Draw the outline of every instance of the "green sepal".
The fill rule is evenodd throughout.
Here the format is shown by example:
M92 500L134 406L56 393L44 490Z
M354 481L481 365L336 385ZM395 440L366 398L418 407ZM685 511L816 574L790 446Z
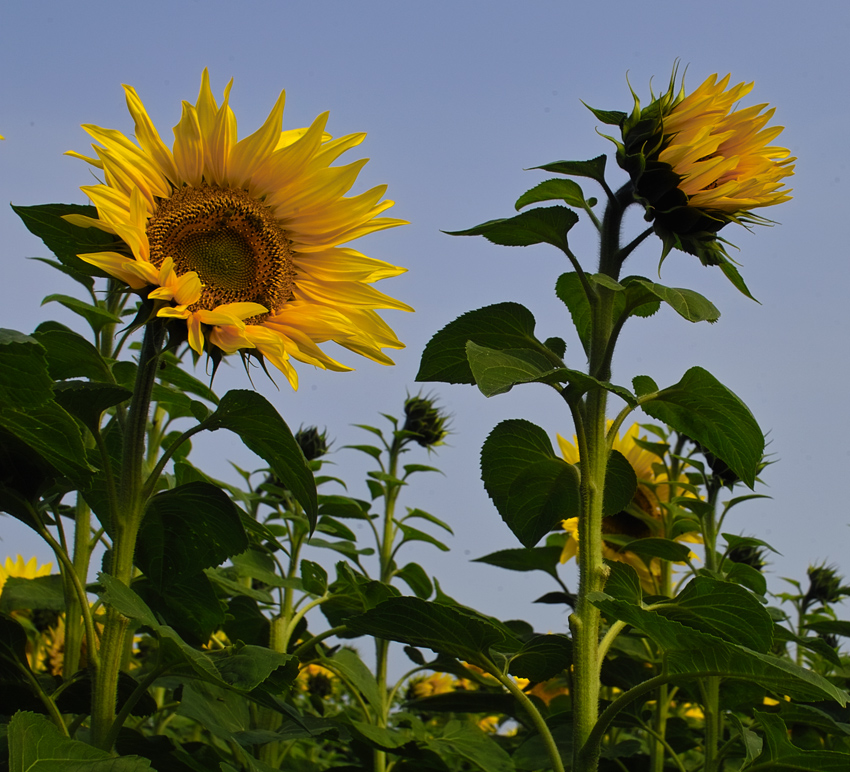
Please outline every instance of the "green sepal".
M622 126L628 117L628 114L622 111L612 110L602 110L594 108L589 105L585 104L585 107L587 107L599 121L608 125Z
M483 236L492 243L505 246L528 246L543 243L547 243L563 250L568 250L567 232L578 222L578 216L571 210L562 206L536 208L513 217L489 221L465 230L445 233L456 236Z

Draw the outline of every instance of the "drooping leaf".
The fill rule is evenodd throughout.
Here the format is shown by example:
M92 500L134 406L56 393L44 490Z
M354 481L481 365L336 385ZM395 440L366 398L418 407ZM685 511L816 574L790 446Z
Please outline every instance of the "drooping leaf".
M63 219L63 215L82 215L97 219L99 214L94 206L71 204L48 204L32 206L12 206L29 231L41 239L62 264L76 272L83 275L107 277L108 275L95 267L79 259L77 254L115 250L123 245L115 235L96 228L83 228L72 224Z
M63 409L80 420L91 432L99 431L101 417L104 411L131 398L132 392L124 387L115 384L78 381L69 381L62 383L57 383L54 390L54 399Z
M224 624L225 620L224 608L206 574L201 571L196 574L185 575L168 583L161 591L145 578L137 579L133 584L133 588L164 623L172 628L186 642L195 646L201 646L207 643L214 632Z
M100 305L94 305L64 294L50 294L43 299L42 305L52 302L56 302L85 319L94 332L100 332L107 324L121 324L121 318Z
M396 571L396 576L404 581L411 589L418 598L424 599L428 599L431 595L433 591L433 585L426 572L419 564L411 562Z
M515 767L508 753L490 738L478 729L456 720L451 720L445 726L440 734L426 741L427 746L441 756L447 753L459 757L466 762L473 764L484 772L514 772Z
M203 482L193 482L155 495L148 504L139 534L135 559L137 564L160 591L182 578L197 574L204 569L220 565L224 560L245 550L248 542L237 508L226 494L217 486Z
M436 381L450 383L474 384L475 380L467 356L467 342L471 341L477 345L499 351L509 349L525 349L542 350L544 345L534 336L535 318L528 309L518 303L499 303L463 314L434 335L424 349L419 371L416 377L416 381Z
M473 560L472 562L479 562L510 570L523 572L538 570L543 571L552 576L557 576L556 568L559 564L562 548L554 546L510 549L501 550Z
M589 353L590 343L590 333L592 320L590 304L584 287L578 274L573 272L563 274L557 279L555 289L556 295L568 308L575 328L586 354Z
M299 671L297 657L290 654L280 653L263 646L251 645L235 645L222 650L210 651L209 657L224 682L237 689L250 692L274 676L275 688L280 690L294 681Z
M567 233L578 221L578 216L571 210L563 206L553 206L533 209L510 218L492 220L469 229L446 233L457 236L474 236L481 235L494 244L509 246L528 246L541 243L547 243L563 250L568 250Z
M350 649L340 648L330 659L329 666L342 673L360 692L372 708L376 710L381 710L382 701L377 682L370 670L355 652Z
M569 176L578 176L591 178L601 183L604 183L604 172L607 159L607 155L601 155L587 161L560 161L548 163L534 168Z
M618 451L612 450L609 454L606 471L603 501L603 515L607 516L617 514L623 510L630 504L637 488L637 477L633 467L625 457Z
M720 312L708 299L693 290L667 287L650 281L642 277L629 277L623 280L623 284L627 286L638 285L667 304L681 316L691 322L707 321L711 323L716 322L720 317Z
M52 399L52 380L48 372L45 351L38 341L34 338L14 330L0 329L0 406L4 410L20 411L44 405Z
M509 665L508 672L517 677L526 678L534 682L540 682L545 681L557 675L570 667L572 663L573 643L571 639L565 635L554 634L536 636L524 644L518 653L511 658Z
M751 489L754 485L757 468L762 459L764 448L764 434L747 406L733 393L703 368L694 367L689 369L677 384L659 391L652 400L640 403L644 412L699 443L727 464Z
M448 654L481 667L486 665L492 648L512 647L517 651L522 645L506 629L475 613L458 607L411 597L394 597L387 600L361 615L347 619L347 625L356 632L405 643L412 646L429 648L438 653Z
M623 551L633 552L643 558L647 562L654 557L673 562L687 562L690 555L690 548L684 544L668 539L657 537L648 537L628 542L622 547Z
M258 393L245 390L232 390L225 394L214 413L204 422L209 430L227 429L239 435L245 445L268 463L282 486L289 490L303 508L313 529L316 524L318 515L317 496L313 475L299 447L287 425L272 405Z
M516 477L511 485L505 512L503 518L514 534L525 547L533 547L563 519L580 509L579 475L576 467L559 458L539 461L523 469Z
M110 753L66 736L46 717L31 712L19 712L12 717L8 727L9 767L10 772L83 772L140 772L151 769L149 760L136 756L113 757Z
M480 346L470 340L466 346L468 361L476 383L483 394L488 397L507 392L516 384L538 381L541 377L553 373L557 369L549 359L538 351L530 349L509 349L501 351Z
M848 755L839 751L823 750L805 750L796 746L789 740L787 727L781 718L777 715L755 710L754 714L765 733L765 741L763 751L746 769L764 769L773 772L846 772L848 761Z

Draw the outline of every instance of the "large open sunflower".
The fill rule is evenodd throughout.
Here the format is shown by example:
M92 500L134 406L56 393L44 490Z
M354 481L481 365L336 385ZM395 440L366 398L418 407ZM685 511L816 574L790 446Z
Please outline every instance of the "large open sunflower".
M670 538L670 534L665 533L666 515L664 506L677 496L692 495L684 486L688 486L687 476L681 474L676 484L671 484L656 455L638 444L640 426L635 422L621 438L619 434L613 439L612 449L621 453L629 462L636 474L638 484L630 506L625 510L603 518L603 557L608 560L626 563L634 568L645 591L656 594L660 588L661 565L658 558L652 558L648 566L637 553L623 549L617 542L627 542L643 538L662 537ZM578 555L578 517L562 520L562 527L570 536L563 549L561 559L562 564ZM563 459L572 464L579 463L579 454L575 437L572 444L561 435L556 435ZM693 532L687 531L675 536L676 541L695 543L702 543L701 537Z
M366 134L352 134L332 140L324 131L328 113L321 114L308 129L282 131L283 92L265 122L255 133L238 141L236 119L228 103L232 80L225 89L221 106L216 105L205 69L196 105L183 102L183 114L175 129L173 150L164 144L133 87L125 86L128 108L134 120L136 143L120 132L91 125L83 127L95 140L96 159L69 152L103 171L104 184L82 187L98 211L98 219L75 215L67 217L73 223L114 233L128 246L127 252L88 253L79 256L157 302L157 316L185 321L189 345L198 353L233 353L240 350L262 355L283 372L295 389L298 380L289 358L336 371L351 370L322 351L317 345L330 340L379 363L393 364L382 349L404 347L374 309L413 309L367 285L406 270L365 256L343 245L365 234L406 223L379 215L394 203L382 199L387 186L379 186L357 196L345 197L367 159L336 167L330 166L343 152L360 144Z

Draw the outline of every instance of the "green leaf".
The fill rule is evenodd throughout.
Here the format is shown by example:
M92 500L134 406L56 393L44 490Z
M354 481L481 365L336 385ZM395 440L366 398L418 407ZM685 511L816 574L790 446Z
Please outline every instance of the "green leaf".
M850 621L838 620L822 620L820 621L812 622L805 625L806 628L812 630L817 633L823 634L838 635L850 638Z
M511 419L502 422L496 426L485 441L481 454L482 476L489 495L500 512L506 508L511 486L521 470L541 460L557 459L548 436L543 429L528 421L521 419Z
M465 313L435 334L425 347L416 380L472 384L476 382L468 360L467 351L467 342L498 351L514 349L542 349L543 345L534 335L535 319L528 309L518 303L500 303Z
M509 349L500 351L480 346L469 340L466 345L467 356L474 379L481 392L487 397L507 392L516 384L538 381L543 377L554 373L557 369L549 359L538 351L529 349Z
M395 572L395 575L404 581L414 593L419 598L428 600L433 591L433 585L424 569L419 564L411 562Z
M425 744L436 753L442 756L448 752L459 757L469 764L473 764L484 772L514 772L515 767L508 753L490 737L479 730L456 720L450 720L443 728L440 734L427 740Z
M91 276L82 274L72 268L64 265L58 261L40 257L26 258L32 260L48 265L73 279L83 285L87 290L91 291L94 287L95 281Z
M164 383L170 384L182 392L189 393L215 404L219 402L217 395L206 385L186 372L175 357L166 356L157 371L157 378Z
M135 562L160 591L183 578L197 574L203 569L218 566L226 559L245 550L248 542L237 508L225 493L215 485L203 482L193 482L155 495L148 503L137 544Z
M570 176L576 176L587 177L596 180L597 182L604 183L604 173L607 159L607 155L601 155L587 161L557 161L533 168Z
M847 772L848 753L826 750L805 750L793 745L789 739L787 726L778 715L755 711L754 716L765 732L765 740L763 752L745 769L764 770L771 772Z
M592 321L591 309L586 292L578 274L574 272L569 272L561 275L556 282L555 291L557 296L568 308L575 328L586 354L589 353L591 325Z
M326 664L330 668L339 672L360 691L370 706L377 711L382 710L382 701L377 682L370 670L353 650L345 648L339 648Z
M579 474L576 467L558 458L542 460L525 468L518 474L510 487L506 510L502 515L506 523L524 546L533 547L568 514L580 509Z
M524 644L517 654L512 657L509 664L508 672L514 676L528 679L534 682L540 682L545 681L559 674L572 665L573 643L571 639L565 635L554 634L536 636Z
M487 491L505 522L525 547L532 547L562 519L573 516L579 512L578 473L575 468L554 455L548 435L539 427L525 420L509 420L501 423L492 431L482 447L481 458L482 478Z
M445 530L450 534L454 535L454 533L450 526L442 520L433 515L418 508L411 508L407 507L407 515L400 520L403 522L409 519L423 519Z
M449 547L434 537L424 532L400 522L398 526L402 532L403 536L401 543L412 541L422 541L433 545L437 547L442 551L449 551Z
M517 211L530 204L553 200L562 200L569 205L581 208L589 206L579 185L570 179L552 179L542 182L522 195L516 202L515 207Z
M754 487L756 472L764 453L764 435L747 406L731 391L700 366L689 369L678 383L660 391L650 400L640 403L644 412L697 442L726 463L749 488Z
M603 515L607 516L616 514L628 507L637 489L637 479L635 471L627 459L619 451L613 450L609 453L606 471L603 501Z
M245 445L267 462L284 487L289 490L304 509L310 523L311 529L315 528L318 516L317 497L313 475L299 447L287 425L272 405L258 393L245 390L233 390L226 393L220 402L217 409L204 423L209 430L227 429L239 435Z
M0 329L0 409L19 411L43 405L52 399L52 380L48 372L45 351L36 339L14 330Z
M562 206L536 208L510 218L492 220L466 230L446 233L457 236L474 236L481 235L494 244L509 246L528 246L545 242L563 250L568 250L567 233L578 221L578 216L571 210Z
M651 610L640 608L628 602L617 600L603 593L593 593L589 599L610 619L619 619L646 633L667 652L668 672L685 676L710 673L751 681L783 694L805 700L834 699L845 705L849 695L812 671L797 666L785 659L751 650L708 633L699 631Z
M773 641L773 621L763 605L747 590L737 585L715 580L708 577L699 576L691 580L672 602L655 606L655 611L669 619L674 619L694 629L706 632L755 651L765 653L769 651Z
M390 640L398 641L412 646L429 648L436 652L453 656L481 667L487 667L490 649L510 647L517 651L522 645L506 629L469 610L411 597L394 597L387 600L361 615L347 619L347 625L356 632Z
M190 644L200 647L207 644L212 634L225 623L224 606L217 596L214 588L204 572L200 572L169 581L165 588L161 591L146 578L137 579L133 584L133 588L153 611L162 622L174 629L179 636Z
M128 400L132 397L132 392L124 387L109 383L103 383L76 381L58 382L54 389L54 396L56 403L69 413L77 418L93 433L99 431L102 413L107 409Z
M473 560L472 562L479 562L510 570L524 572L538 570L543 571L554 577L558 577L556 569L560 562L560 556L563 548L554 546L511 549L501 550Z
M718 309L706 298L693 290L667 287L650 281L642 277L629 277L621 282L626 286L639 286L666 303L681 316L691 322L707 321L711 323L716 322L720 316Z
M275 688L281 689L294 681L298 674L298 658L290 654L280 653L263 646L249 645L238 645L211 652L207 655L216 668L224 682L233 687L245 691L250 691L256 688L274 676Z
M81 335L55 322L48 322L40 325L32 335L45 348L47 364L51 378L58 380L82 377L101 382L113 382L113 377L109 366L96 347Z
M623 545L622 550L632 552L646 559L657 558L673 562L687 562L690 554L690 548L684 544L669 539L650 537L648 538L636 539Z
M605 584L605 593L614 598L638 606L642 606L642 588L636 571L631 565L618 561L606 561L604 561L610 572Z
M302 585L306 592L319 596L323 596L327 590L328 582L328 578L327 573L324 568L317 563L307 560L302 560L300 565Z
M62 218L63 215L74 214L82 215L97 219L98 215L96 208L88 205L64 204L49 204L33 206L12 206L13 210L20 216L28 230L41 239L62 264L83 275L109 277L106 273L79 259L77 254L126 249L116 236L96 228L83 228L69 223Z
M65 600L63 582L60 574L28 578L9 576L6 580L0 594L0 612L8 613L16 610L23 609L61 611L65 611Z
M92 772L140 772L151 769L149 760L138 756L113 757L110 753L66 736L46 717L31 712L18 712L12 718L8 725L9 772Z
M766 579L762 573L750 565L728 561L724 566L731 566L726 572L726 579L731 582L741 585L762 596L765 596L767 592L767 584Z
M0 427L29 447L59 472L69 478L80 487L86 487L90 481L93 468L86 463L86 453L80 429L75 420L53 400L44 404L30 408L23 412L7 410L0 405Z
M43 299L42 305L52 302L57 302L69 310L83 317L95 332L100 332L107 324L121 324L121 318L102 307L86 303L74 297L61 294L50 294Z

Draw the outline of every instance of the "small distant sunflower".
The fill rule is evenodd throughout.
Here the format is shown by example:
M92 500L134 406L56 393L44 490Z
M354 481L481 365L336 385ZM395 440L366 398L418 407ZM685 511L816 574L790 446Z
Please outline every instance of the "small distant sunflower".
M658 580L661 575L661 564L659 558L652 558L648 568L639 554L629 551L625 551L611 540L604 540L605 535L630 540L657 537L670 537L664 533L665 523L665 506L674 496L691 495L679 486L688 484L687 478L681 474L676 485L672 485L658 463L658 457L637 444L641 427L635 422L621 438L617 434L611 448L621 453L629 462L636 474L638 485L630 506L624 511L602 518L603 540L603 557L609 560L627 563L634 568L645 591L656 594L659 589ZM562 527L570 536L562 551L561 562L564 563L577 556L578 536L578 517L562 520ZM560 435L556 435L563 458L569 463L576 464L580 461L575 437L572 444ZM676 541L696 543L702 543L701 536L692 532L686 532L676 536Z
M737 102L751 91L753 83L729 86L730 74L719 80L717 74L710 76L695 91L686 95L683 81L677 89L675 71L667 90L642 109L637 95L631 115L621 114L622 142L617 142L617 161L632 177L636 199L646 207L646 215L665 244L665 254L674 247L698 256L704 265L727 264L729 259L716 233L728 223L735 222L746 225L769 222L751 210L787 202L791 197L784 180L794 174L794 160L788 149L772 144L784 128L780 126L766 127L776 110L765 103L737 110Z
M8 557L5 560L4 566L0 566L0 595L8 578L20 578L33 579L39 577L50 575L52 568L52 563L43 564L39 567L37 558L33 557L25 563L21 555L19 553L15 561Z
M322 113L309 128L282 131L283 92L261 129L238 141L236 119L229 105L230 81L220 107L211 93L208 72L204 70L197 104L184 103L172 150L162 141L135 89L124 85L128 107L135 122L135 142L118 131L87 124L83 127L95 140L96 159L70 152L103 172L104 184L81 187L98 210L98 219L70 214L69 222L115 234L127 245L127 252L85 253L79 256L156 302L156 315L185 322L189 346L199 354L205 350L214 357L239 351L266 357L297 389L297 376L289 358L336 371L351 370L326 354L317 344L331 341L385 365L393 362L381 349L404 347L374 309L413 309L369 286L373 282L402 273L406 270L365 256L343 244L370 233L406 223L402 220L378 216L394 203L383 199L386 185L346 198L367 158L338 168L330 166L343 152L360 144L366 134L352 134L333 140L324 130L329 114Z

